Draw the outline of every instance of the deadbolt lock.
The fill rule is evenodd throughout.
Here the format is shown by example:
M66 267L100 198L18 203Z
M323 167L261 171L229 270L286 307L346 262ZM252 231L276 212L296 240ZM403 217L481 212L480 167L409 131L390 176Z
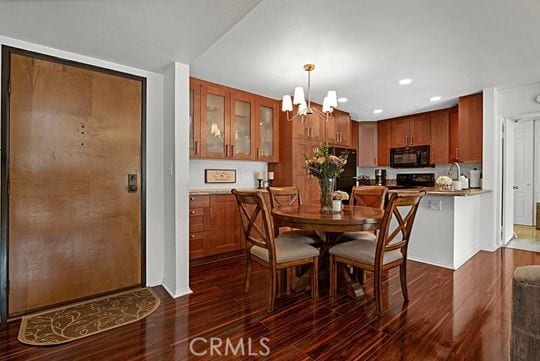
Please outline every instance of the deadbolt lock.
M128 191L129 193L136 192L137 190L137 175L135 174L128 174Z

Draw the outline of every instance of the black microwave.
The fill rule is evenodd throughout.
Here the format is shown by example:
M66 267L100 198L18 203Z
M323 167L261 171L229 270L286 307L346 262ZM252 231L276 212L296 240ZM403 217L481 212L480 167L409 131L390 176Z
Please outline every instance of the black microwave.
M407 147L397 148L391 148L390 153L390 166L394 168L415 168L430 167L430 148L429 144L424 146Z

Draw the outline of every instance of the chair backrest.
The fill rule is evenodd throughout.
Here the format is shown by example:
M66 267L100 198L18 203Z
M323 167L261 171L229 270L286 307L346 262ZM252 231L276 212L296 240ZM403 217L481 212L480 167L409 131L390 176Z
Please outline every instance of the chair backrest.
M422 198L426 193L425 191L407 191L405 192L391 192L386 206L380 229L378 235L375 262L376 266L382 262L384 253L398 249L400 249L405 258L408 244L413 225L420 202Z
M384 205L387 188L383 186L356 186L352 188L351 197L351 205L356 206L362 206L382 209Z
M232 191L236 198L241 219L243 230L247 244L248 252L253 245L268 249L270 262L275 261L276 257L275 253L274 234L271 217L265 202L264 197L261 191L241 191L234 189Z
M272 210L276 208L293 207L298 207L302 205L302 200L297 186L290 186L286 187L269 187L268 190L270 198L270 203Z

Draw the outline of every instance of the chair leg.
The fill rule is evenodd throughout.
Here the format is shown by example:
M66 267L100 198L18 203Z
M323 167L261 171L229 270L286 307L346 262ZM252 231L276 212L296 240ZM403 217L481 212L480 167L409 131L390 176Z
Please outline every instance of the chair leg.
M275 269L270 269L269 272L269 284L268 305L268 312L270 313L273 311L275 302L277 285L277 270Z
M248 256L247 259L247 265L245 283L244 291L246 294L249 290L250 286L252 267L252 264L251 257Z
M408 302L408 291L407 286L406 267L406 260L404 260L404 261L400 266L400 277L401 285L403 296L405 302Z
M286 271L286 294L291 296L292 290L293 277L295 276L295 268L293 267L291 268L287 268Z
M382 287L382 279L381 270L376 269L374 273L374 288L375 298L377 310L378 317L382 316L383 303L382 302L382 293L381 295Z
M330 254L329 258L330 278L330 297L334 298L336 296L337 280L337 266L334 255Z
M313 257L312 272L311 277L312 275L312 292L311 290L312 295L312 299L314 300L318 299L319 295L318 288L318 256L314 256L316 257Z

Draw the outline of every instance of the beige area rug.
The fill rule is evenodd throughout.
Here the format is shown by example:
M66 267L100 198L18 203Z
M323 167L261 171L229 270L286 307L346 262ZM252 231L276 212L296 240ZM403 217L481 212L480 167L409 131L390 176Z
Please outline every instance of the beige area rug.
M149 288L141 288L74 304L60 308L22 317L18 338L23 343L31 345L46 346L56 345L72 341L118 327L137 321L151 314L160 305L160 298Z

